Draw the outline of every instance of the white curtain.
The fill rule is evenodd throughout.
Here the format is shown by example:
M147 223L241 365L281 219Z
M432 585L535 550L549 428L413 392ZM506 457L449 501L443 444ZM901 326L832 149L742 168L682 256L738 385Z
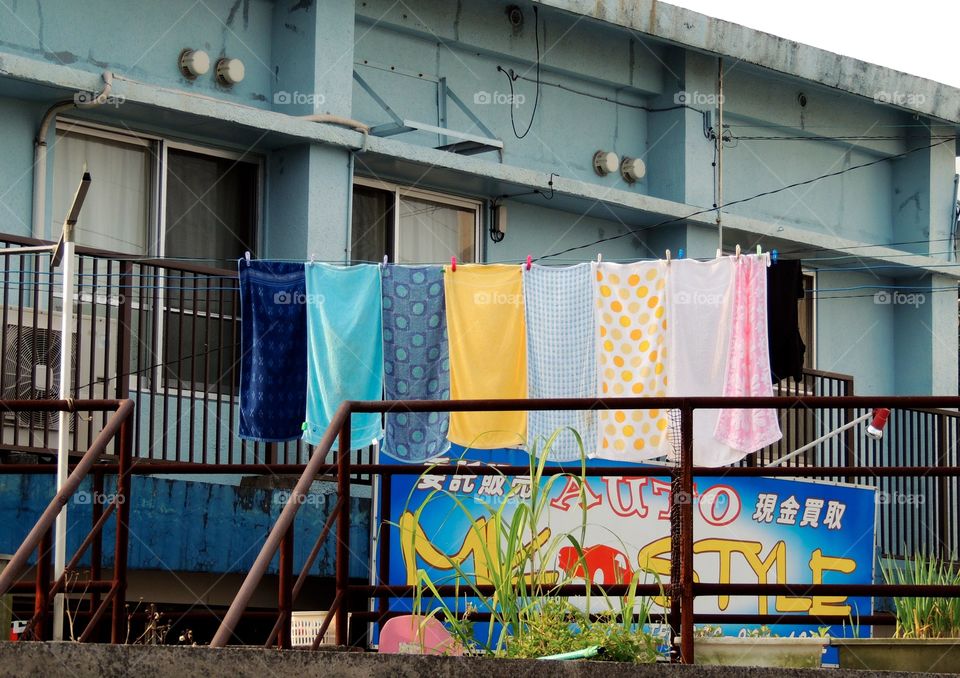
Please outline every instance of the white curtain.
M460 261L469 262L474 260L475 211L402 196L400 200L400 231L397 263L437 263L448 262L453 255Z
M52 233L34 234L39 237L56 238L61 224L70 206L85 166L93 179L75 231L77 244L91 247L131 254L146 254L148 249L148 228L150 157L148 148L96 137L58 131L55 144L52 148L53 164L53 199L50 214L52 218Z

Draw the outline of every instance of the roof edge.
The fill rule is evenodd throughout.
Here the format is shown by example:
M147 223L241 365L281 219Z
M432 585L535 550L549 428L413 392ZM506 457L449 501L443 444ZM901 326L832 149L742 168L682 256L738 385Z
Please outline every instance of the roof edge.
M655 0L536 0L540 5L592 18L671 43L730 58L873 100L880 104L960 125L960 89L938 82L839 54Z

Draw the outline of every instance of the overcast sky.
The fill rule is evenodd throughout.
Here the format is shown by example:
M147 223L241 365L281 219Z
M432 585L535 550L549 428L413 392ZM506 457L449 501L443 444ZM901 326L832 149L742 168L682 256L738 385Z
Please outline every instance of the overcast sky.
M960 3L956 0L911 0L907 2L867 2L863 0L805 0L801 2L788 2L780 0L667 0L669 3L831 51L945 83L960 88Z

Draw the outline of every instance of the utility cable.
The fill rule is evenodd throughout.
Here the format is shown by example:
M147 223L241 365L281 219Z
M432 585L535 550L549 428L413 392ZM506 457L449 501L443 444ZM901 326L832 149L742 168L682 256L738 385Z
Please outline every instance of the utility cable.
M947 143L951 139L945 139L931 144L913 149L894 155L870 161L801 181L766 191L747 197L725 203L724 208L741 204L827 179L888 161L904 157L916 152L932 148ZM637 232L687 220L697 216L714 212L715 208L711 207L695 211L686 215L663 220L654 224L612 236L602 238L541 256L535 260L540 260L557 256L629 236L636 236Z

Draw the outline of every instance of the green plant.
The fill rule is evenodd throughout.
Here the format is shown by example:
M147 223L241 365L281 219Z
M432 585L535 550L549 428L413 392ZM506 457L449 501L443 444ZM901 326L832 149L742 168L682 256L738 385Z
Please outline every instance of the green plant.
M960 637L960 598L936 597L894 596L896 623L895 636L905 638L947 638ZM931 556L917 555L912 559L903 561L901 566L888 562L881 561L881 568L885 581L890 584L913 585L936 585L955 586L960 585L960 572L953 564Z
M603 646L605 657L626 661L655 661L657 639L642 630L650 607L647 601L637 602L635 577L626 596L619 598L620 612L590 617L591 595L586 596L585 610L580 610L558 594L559 586L570 581L573 575L556 571L557 554L562 545L570 545L577 555L582 572L587 570L582 546L587 530L585 462L581 438L573 431L581 450L580 474L549 475L544 473L548 452L559 432L553 434L540 455L534 451L530 457L530 498L521 500L515 485L497 506L481 501L482 515L476 517L457 495L445 490L433 490L413 512L405 511L400 523L401 544L409 554L418 554L417 540L427 538L419 528L421 515L441 496L452 502L456 510L471 518L469 541L473 568L467 571L465 549L456 555L434 554L452 574L444 577L431 576L424 568L416 568L414 576L414 614L442 615L451 633L467 648L508 657L536 657L563 653L596 645ZM553 533L546 522L551 490L556 482L567 482L573 477L580 491L580 528L562 533ZM476 643L470 613L476 611L490 614L486 640ZM452 607L440 594L439 586L451 583L457 587ZM494 593L486 594L478 585L491 585ZM634 613L639 613L640 625L634 625ZM604 594L607 609L614 603ZM464 611L459 610L461 595L464 599Z

